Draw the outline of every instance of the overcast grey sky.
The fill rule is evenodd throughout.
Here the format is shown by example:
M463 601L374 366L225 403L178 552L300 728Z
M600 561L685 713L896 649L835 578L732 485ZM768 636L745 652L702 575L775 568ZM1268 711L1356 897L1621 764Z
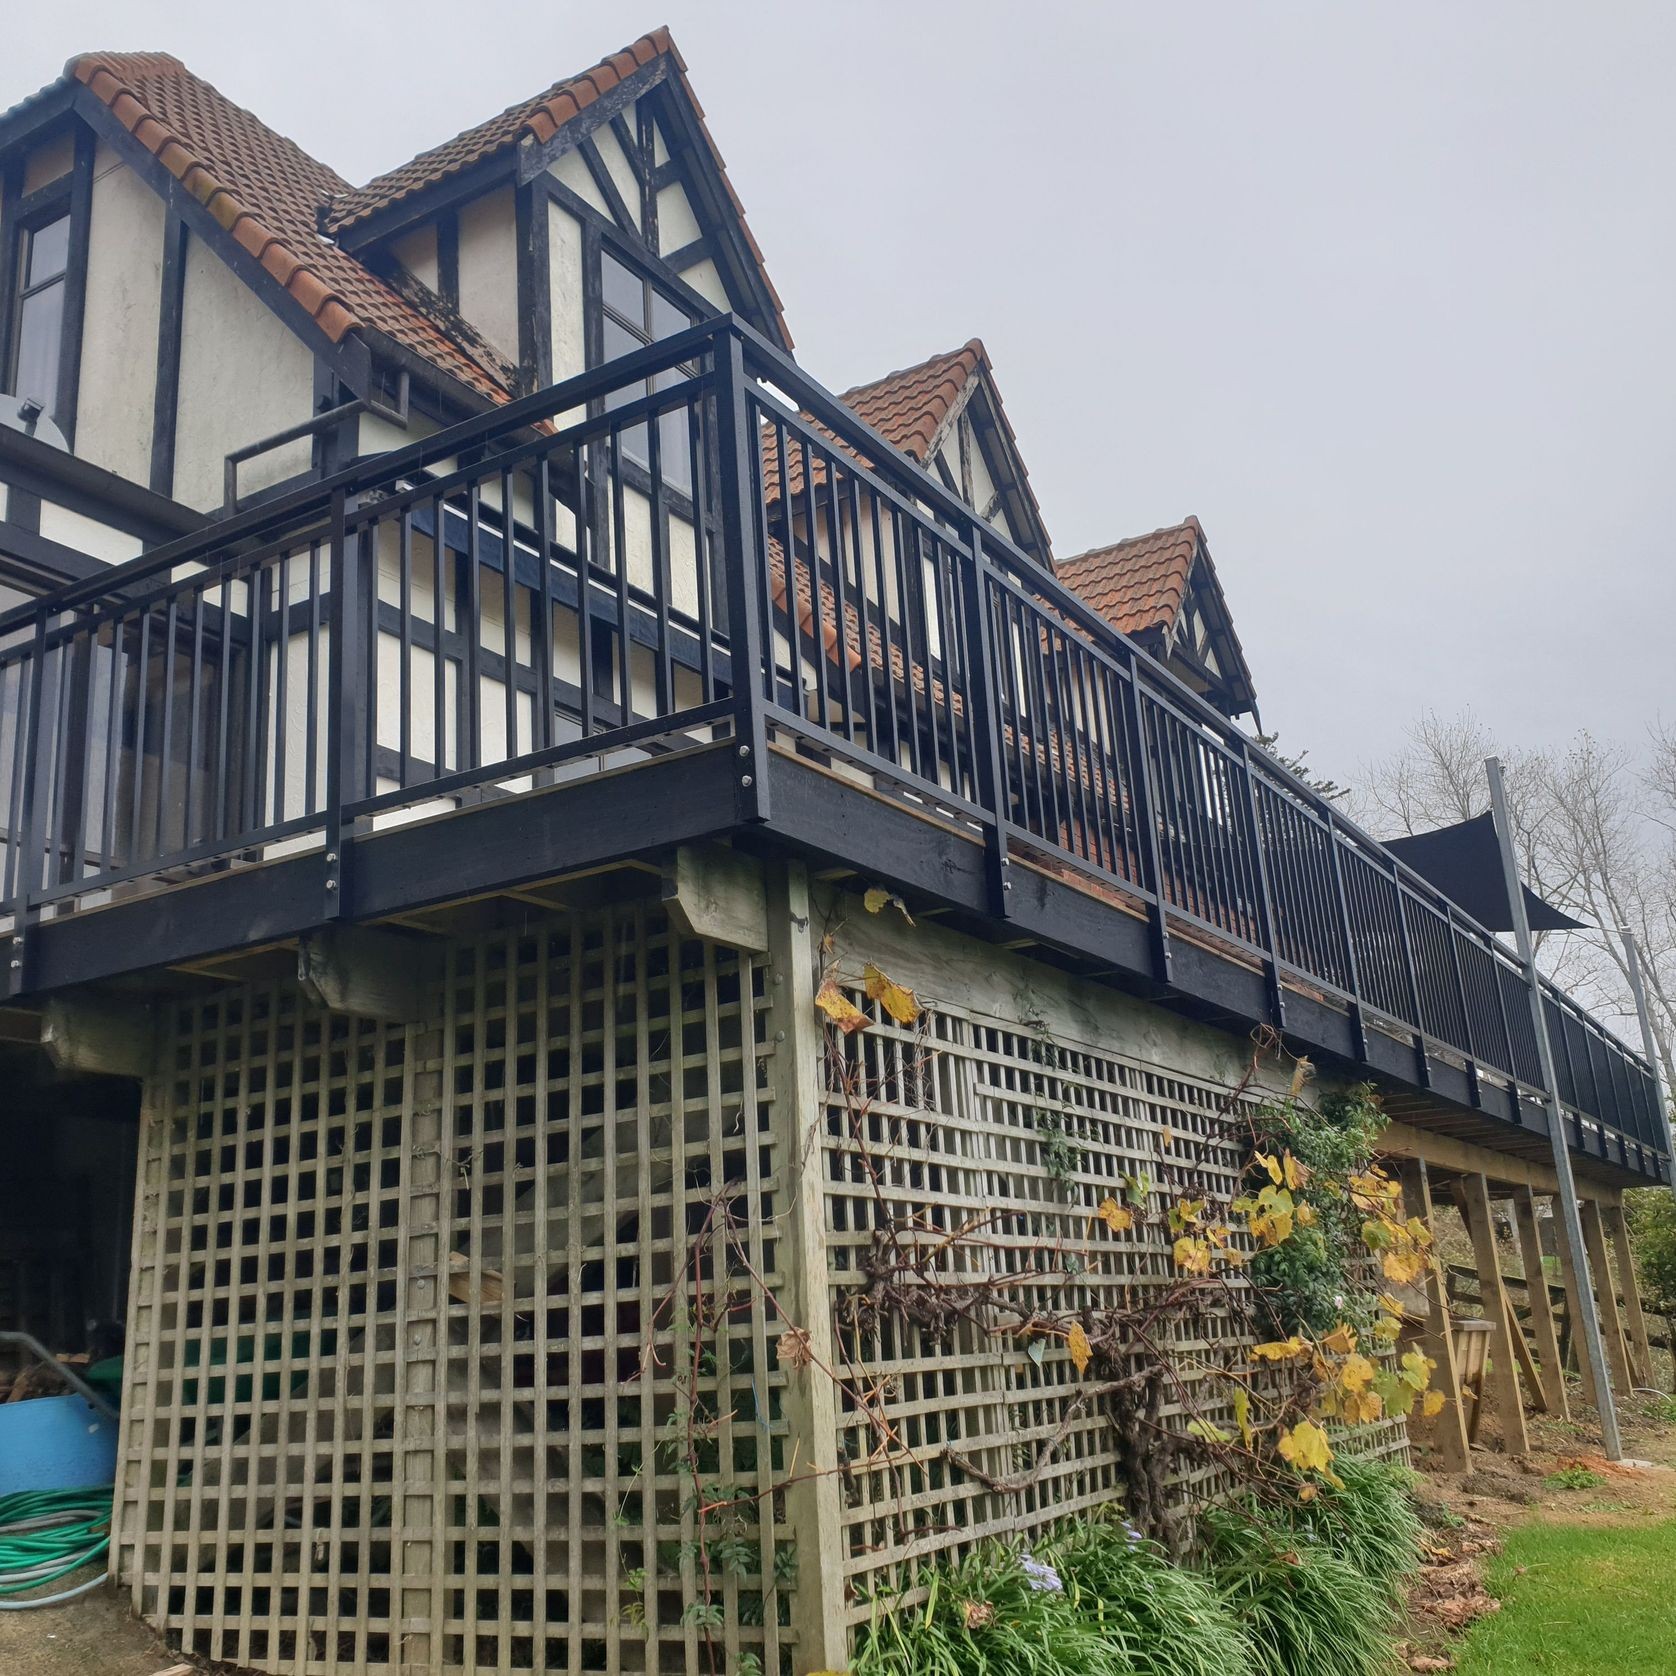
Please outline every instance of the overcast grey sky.
M70 53L93 47L167 49L356 182L669 22L815 376L839 389L979 335L986 341L1059 555L1199 514L1255 673L1265 724L1340 777L1396 744L1410 715L1471 705L1509 742L1550 743L1583 726L1636 745L1650 716L1671 715L1676 351L1670 304L1676 269L1676 7L1653 0L1139 4L908 0L820 5L391 3L21 5L12 0L0 104L52 80Z

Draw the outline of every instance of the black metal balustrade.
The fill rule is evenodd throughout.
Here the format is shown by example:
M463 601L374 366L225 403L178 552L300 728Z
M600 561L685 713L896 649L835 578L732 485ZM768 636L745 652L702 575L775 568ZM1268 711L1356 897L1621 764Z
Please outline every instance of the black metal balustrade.
M763 770L770 741L814 755L983 842L996 915L1005 915L1016 857L1070 875L1148 918L1156 977L1168 980L1173 942L1187 936L1263 970L1273 1022L1301 992L1347 1012L1361 1045L1378 1029L1440 1054L1529 1089L1540 1079L1524 979L1512 953L1164 671L745 326L712 321L0 617L0 910L14 936L10 992L28 988L30 936L43 917L312 845L324 853L322 919L338 913L354 844L378 825L724 740L737 742L740 819L773 823ZM1544 998L1574 1145L1650 1173L1665 1145L1657 1080L1647 1063L1550 985Z

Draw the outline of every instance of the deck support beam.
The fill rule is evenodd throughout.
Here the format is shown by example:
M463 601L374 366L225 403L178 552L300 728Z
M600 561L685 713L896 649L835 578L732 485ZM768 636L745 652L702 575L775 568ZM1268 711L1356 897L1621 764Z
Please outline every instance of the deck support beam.
M337 923L300 936L298 946L298 983L308 1000L328 1011L401 1024L419 1023L432 1003L431 986L439 966L437 950L422 939L381 928Z
M143 1079L151 1073L156 1041L154 1019L150 1008L136 1003L89 996L68 995L48 998L41 1018L39 1040L56 1070Z

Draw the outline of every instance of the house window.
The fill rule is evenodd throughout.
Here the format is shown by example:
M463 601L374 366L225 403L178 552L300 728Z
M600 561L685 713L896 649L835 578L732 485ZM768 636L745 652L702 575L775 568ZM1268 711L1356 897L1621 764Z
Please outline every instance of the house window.
M50 416L60 412L63 335L66 308L71 217L67 211L22 232L19 244L16 321L8 371L8 388L12 394L38 399Z
M696 319L691 312L606 249L601 248L601 305L600 360L603 364L687 329ZM675 409L658 419L660 468L665 485L690 494L692 487L690 426L686 409ZM696 365L683 364L659 374L644 383L615 390L605 399L608 410L695 375ZM624 455L644 467L649 464L649 442L644 424L624 432Z

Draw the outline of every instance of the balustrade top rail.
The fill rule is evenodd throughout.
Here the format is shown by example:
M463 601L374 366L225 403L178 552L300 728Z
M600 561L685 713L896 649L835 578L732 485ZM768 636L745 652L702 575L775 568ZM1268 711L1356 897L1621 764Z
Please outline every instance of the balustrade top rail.
M1147 914L1159 974L1183 932L1262 967L1276 1020L1299 988L1347 1011L1358 1035L1383 1027L1532 1089L1541 1079L1524 975L1512 952L1130 642L746 326L724 317L246 512L0 616L0 907L16 938L11 991L25 986L31 927L91 896L315 843L327 857L327 916L357 829L407 810L452 806L464 793L515 792L620 761L732 738L741 757L741 818L770 820L763 769L770 737L799 741L968 826L986 845L996 913L1005 913L1015 856L1069 871ZM1542 993L1576 1145L1587 1122L1612 1137L1620 1161L1664 1150L1658 1083L1648 1064L1550 983Z

